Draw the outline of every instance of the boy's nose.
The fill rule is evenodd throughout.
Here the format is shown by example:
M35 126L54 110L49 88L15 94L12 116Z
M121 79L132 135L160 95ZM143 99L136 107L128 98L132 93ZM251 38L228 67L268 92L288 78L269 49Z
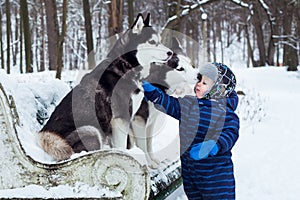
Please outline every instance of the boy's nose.
M200 82L199 81L196 85L196 87L198 87L202 86L202 83Z

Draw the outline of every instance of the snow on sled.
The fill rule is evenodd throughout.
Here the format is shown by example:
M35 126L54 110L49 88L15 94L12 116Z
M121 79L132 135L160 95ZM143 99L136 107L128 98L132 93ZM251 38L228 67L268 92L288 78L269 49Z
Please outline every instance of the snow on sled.
M18 121L17 113L12 96L7 97L2 86L0 84L0 139L1 147L0 156L1 160L0 173L0 190L26 187L30 185L38 185L46 188L53 187L60 185L66 185L73 187L79 183L85 184L95 188L99 193L98 198L109 199L148 199L150 191L150 175L146 167L140 164L137 160L123 152L114 150L110 151L106 150L89 153L81 157L55 164L45 164L37 162L25 154L24 150L20 143L16 129ZM108 190L112 196L107 197Z
M163 199L173 191L181 184L180 173L180 165L179 161L166 163L165 166L157 170L149 170L144 162L124 151L109 149L90 152L62 162L44 163L33 158L26 151L22 142L24 135L20 134L23 125L19 118L18 107L15 102L13 96L12 87L8 87L9 92L6 93L2 84L0 82L0 142L1 146L0 157L1 164L0 169L0 198L76 198L109 199Z

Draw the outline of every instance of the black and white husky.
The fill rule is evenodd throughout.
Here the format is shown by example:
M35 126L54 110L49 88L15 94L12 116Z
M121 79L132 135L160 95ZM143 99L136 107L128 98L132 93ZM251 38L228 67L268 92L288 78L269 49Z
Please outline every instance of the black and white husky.
M106 59L99 64L92 72L84 76L78 85L68 93L56 108L48 121L38 134L39 143L44 150L56 160L64 160L70 158L71 155L83 151L89 151L101 149L103 143L115 148L126 148L128 145L128 134L134 136L137 145L146 153L147 159L150 163L153 159L152 152L152 132L157 111L153 108L142 101L144 96L141 87L141 80L147 79L150 82L159 84L162 89L167 89L171 93L181 82L192 82L196 74L190 63L189 58L184 55L180 46L177 40L173 39L171 50L160 43L159 35L154 31L150 25L150 14L144 19L140 13L132 27L128 30L118 39L113 47L108 54Z
M182 48L179 42L176 38L172 38L172 42L170 47L173 52L173 56L168 62L163 64L153 63L151 64L150 73L146 80L162 90L167 93L177 96L182 96L193 93L193 89L192 86L196 83L197 71L192 65L190 58L184 53ZM162 122L157 123L156 121L161 118L157 117L162 113L156 109L153 104L146 102L144 98L140 107L136 113L131 123L133 131L133 137L138 147L144 151L148 162L148 166L155 168L159 166L159 161L155 159L155 152L153 152L153 137L158 134L155 131L155 126L162 123Z
M137 88L140 88L140 81L149 75L150 68L150 64L154 62L165 63L172 57L172 51L160 43L159 36L150 25L150 14L144 19L140 13L132 27L128 30L118 39L113 47L108 54L106 59L99 64L93 71L83 77L79 84L67 94L54 111L45 125L38 134L39 145L50 155L56 160L64 160L69 158L72 154L83 151L88 151L101 149L103 141L113 147L127 148L127 138L130 131L130 121L140 105L143 98L143 93Z

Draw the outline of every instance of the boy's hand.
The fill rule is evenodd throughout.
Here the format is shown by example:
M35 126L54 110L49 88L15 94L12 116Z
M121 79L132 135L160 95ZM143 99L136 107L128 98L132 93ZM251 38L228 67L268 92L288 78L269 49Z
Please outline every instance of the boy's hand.
M142 86L144 90L144 94L146 101L147 101L151 100L150 101L155 103L159 97L160 95L160 90L148 82L146 81L142 81Z
M151 84L148 82L143 80L142 82L142 86L144 90L144 92L150 92L155 90L157 88L155 87Z
M209 140L198 144L194 145L190 151L190 157L195 160L199 160L207 158L209 156L213 156L217 154L219 149L215 141L213 140Z

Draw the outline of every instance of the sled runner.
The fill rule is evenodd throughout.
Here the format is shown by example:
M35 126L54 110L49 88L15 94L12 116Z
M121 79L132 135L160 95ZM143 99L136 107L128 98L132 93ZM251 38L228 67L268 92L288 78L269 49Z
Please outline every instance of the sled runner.
M25 153L18 135L18 126L20 126L17 109L12 96L6 94L2 85L0 83L0 142L1 146L0 155L0 190L20 188L32 185L44 186L45 189L62 185L67 185L71 187L79 183L94 187L100 191L107 190L112 192L113 196L107 197L105 192L97 198L102 199L162 199L177 188L180 184L180 165L178 160L170 164L162 170L153 171L149 171L146 166L142 164L130 155L124 152L115 150L102 150L90 152L84 156L53 164L46 164L38 162L33 159Z

